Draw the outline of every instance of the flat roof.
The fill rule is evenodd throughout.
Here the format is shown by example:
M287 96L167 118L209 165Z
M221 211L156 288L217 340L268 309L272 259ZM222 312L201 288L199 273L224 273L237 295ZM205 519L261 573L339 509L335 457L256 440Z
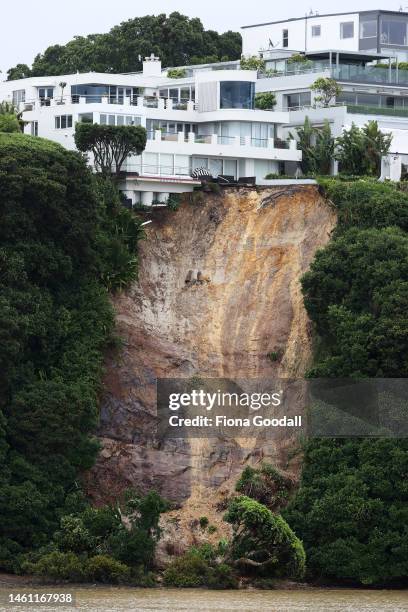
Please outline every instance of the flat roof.
M317 18L357 14L361 15L362 14L377 13L399 15L408 15L408 13L403 11L392 11L377 9L361 11L352 11L336 13L305 15L301 17L289 18L289 19L267 22L250 25L241 26L241 29L243 29L264 26L269 25L278 24Z

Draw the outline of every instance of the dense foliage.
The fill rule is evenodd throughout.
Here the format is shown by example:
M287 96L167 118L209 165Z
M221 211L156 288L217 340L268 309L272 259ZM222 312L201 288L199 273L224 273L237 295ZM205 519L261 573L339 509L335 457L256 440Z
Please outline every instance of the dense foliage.
M280 472L270 463L262 463L259 468L250 466L246 466L236 484L236 490L242 494L252 498L265 505L272 511L278 510L288 502L289 494L293 487L293 482L287 477Z
M167 505L153 490L142 498L132 491L127 491L123 500L119 500L115 508L107 506L96 508L90 507L84 498L75 494L68 497L65 508L66 513L62 516L59 528L54 534L52 541L46 546L31 554L23 564L24 571L56 580L91 581L114 583L121 582L149 583L149 578L146 572L151 566L156 543L160 536L159 522L160 514L167 509Z
M296 129L295 134L290 134L290 138L296 138L299 147L302 152L302 160L300 164L303 174L323 176L331 174L333 159L338 160L341 174L351 176L368 176L379 177L381 170L381 158L389 153L392 140L392 134L386 134L380 130L376 121L369 121L361 129L354 124L347 130L343 130L342 135L335 139L332 135L329 121L325 121L322 127L314 127L307 115L304 124Z
M242 70L246 70L265 71L265 60L258 56L242 56L240 60L240 67Z
M306 308L316 328L318 349L311 375L329 377L408 377L408 325L406 311L408 300L408 243L407 224L408 196L392 184L380 184L367 180L349 183L331 179L324 182L325 191L339 209L339 222L332 241L326 248L318 252L310 270L302 280ZM408 573L408 441L387 439L327 439L310 441L306 446L301 488L284 515L304 543L307 555L310 577L353 583L384 585L406 584Z
M0 451L2 467L0 478L0 568L17 569L19 555L47 544L60 523L68 493L78 488L78 474L92 465L99 445L90 435L97 422L98 395L102 370L102 351L112 339L113 315L106 290L119 288L136 275L136 246L140 233L139 220L121 206L117 191L110 183L93 177L80 155L48 141L19 134L0 134L0 345Z
M323 77L320 77L312 84L311 89L315 94L314 101L321 104L324 107L329 107L333 101L340 95L341 91L341 87L335 79Z
M276 98L274 92L259 92L255 94L255 108L262 110L273 110L276 104Z
M20 128L19 123L17 117L13 114L0 114L0 132L5 133L16 133L20 132Z
M24 131L24 127L26 123L22 118L23 113L18 111L17 107L13 104L4 100L3 102L0 102L0 132L12 133L15 132Z
M311 174L316 175L327 175L331 173L333 159L335 148L335 140L332 135L329 122L326 120L321 128L313 127L308 117L306 117L303 126L296 128L296 138L298 141L300 150L302 151L302 160L300 164L303 174L307 175Z
M242 45L241 36L238 32L228 31L222 34L212 30L205 30L200 19L188 17L177 12L169 14L148 15L127 20L104 34L93 34L86 36L77 36L65 45L51 45L43 53L36 56L31 68L24 64L19 64L8 71L8 81L29 76L56 75L90 71L118 73L140 71L142 66L139 56L143 58L153 53L161 58L163 67L240 59Z
M231 546L231 556L237 566L244 572L261 576L300 579L304 576L306 559L304 550L301 542L293 532L282 516L274 514L264 505L246 496L240 496L233 499L224 518L227 522L232 523L234 534Z
M146 131L144 127L140 126L118 126L102 125L95 123L77 123L75 127L75 133L74 138L77 149L84 153L91 153L93 157L93 162L97 171L106 177L112 174L119 175L124 162L131 155L140 155L146 146Z
M238 587L238 580L236 574L229 564L225 563L223 558L225 553L223 540L217 547L207 544L189 549L185 554L175 559L166 569L163 576L165 585L186 588L205 586L209 588L220 589L232 589Z
M361 129L353 123L349 130L343 130L343 135L337 138L336 157L339 162L341 172L352 175L363 175L380 176L381 168L381 157L389 153L392 140L392 133L386 134L380 131L377 121L369 121Z

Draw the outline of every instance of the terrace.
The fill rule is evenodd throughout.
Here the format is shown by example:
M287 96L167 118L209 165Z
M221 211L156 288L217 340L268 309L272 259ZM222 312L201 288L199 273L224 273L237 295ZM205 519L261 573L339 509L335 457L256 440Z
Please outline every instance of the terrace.
M330 76L341 82L363 83L385 85L397 85L408 87L408 70L400 67L395 57L372 53L366 54L359 52L348 52L329 50L329 51L306 53L303 61L295 62L288 60L278 62L275 69L273 64L269 63L270 68L259 75L262 78L293 77L297 75L305 75L326 72Z

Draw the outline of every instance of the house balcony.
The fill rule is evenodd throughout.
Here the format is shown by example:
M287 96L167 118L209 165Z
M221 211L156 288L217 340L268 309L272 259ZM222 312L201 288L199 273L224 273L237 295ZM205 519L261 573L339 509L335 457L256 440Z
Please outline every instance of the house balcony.
M198 134L194 132L184 133L186 132L171 133L155 130L147 133L147 140L146 151L177 154L245 158L263 159L285 161L301 161L301 153L295 140L284 140L277 138L270 138L266 139L236 136L219 136L215 134Z
M108 96L97 96L93 95L87 96L70 95L58 96L54 98L38 98L20 103L19 111L30 111L45 107L55 106L76 105L89 105L91 104L127 107L132 107L132 109L149 109L187 111L193 111L197 109L194 101L185 99L183 100L178 100L171 98L163 98L152 96L122 97L116 98Z

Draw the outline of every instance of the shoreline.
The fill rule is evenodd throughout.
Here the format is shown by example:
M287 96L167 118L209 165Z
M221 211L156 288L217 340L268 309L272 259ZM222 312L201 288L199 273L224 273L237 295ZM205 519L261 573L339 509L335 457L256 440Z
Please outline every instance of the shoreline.
M81 582L55 581L48 581L33 575L20 575L0 572L0 589L8 588L15 589L19 587L30 587L37 588L46 587L54 589L61 587L67 588L68 587L78 589L104 589L109 588L121 590L130 589L149 589L160 590L185 591L185 588L179 587L165 586L159 583L155 586L144 587L139 585L125 584ZM272 591L276 590L287 591L327 591L336 590L349 591L353 590L366 591L408 591L406 587L397 588L383 587L355 586L337 585L332 584L328 585L319 585L308 583L298 583L290 581L276 580L273 587L269 589L264 589L250 584L241 586L237 589L228 589L226 590L245 591ZM197 587L193 590L211 590L223 592L223 589L209 589L206 587Z

